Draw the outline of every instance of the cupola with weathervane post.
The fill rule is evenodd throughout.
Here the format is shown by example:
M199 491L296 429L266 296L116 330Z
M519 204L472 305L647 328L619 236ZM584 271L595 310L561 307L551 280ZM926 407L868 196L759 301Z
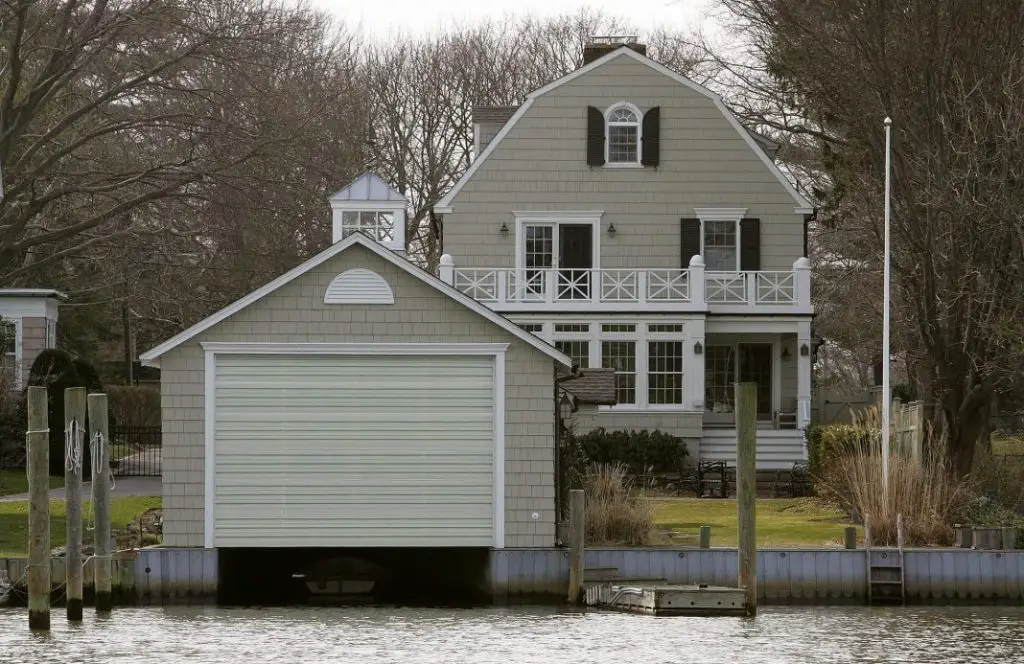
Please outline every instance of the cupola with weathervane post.
M375 174L367 172L329 198L332 214L332 241L336 243L355 233L361 233L391 250L401 253L405 253L407 199Z

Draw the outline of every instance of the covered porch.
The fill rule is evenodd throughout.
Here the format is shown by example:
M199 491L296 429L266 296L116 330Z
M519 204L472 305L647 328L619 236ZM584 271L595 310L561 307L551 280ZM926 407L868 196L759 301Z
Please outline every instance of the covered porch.
M732 321L709 318L706 325L703 352L704 399L702 404L703 422L699 456L702 461L735 462L736 439L735 384L742 382L752 382L757 386L758 468L767 469L789 468L807 459L803 433L810 421L812 345L809 320Z

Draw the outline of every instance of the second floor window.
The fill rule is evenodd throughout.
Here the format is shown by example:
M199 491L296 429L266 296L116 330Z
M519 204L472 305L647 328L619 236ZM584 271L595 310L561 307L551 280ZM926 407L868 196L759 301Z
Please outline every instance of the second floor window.
M607 116L607 164L640 164L640 119L636 111L628 106L622 105L610 109Z
M377 211L344 211L342 218L342 238L347 237L354 233L362 233L371 239L380 242L391 242L395 237L394 216L393 212Z
M737 271L738 264L737 224L733 221L705 221L703 225L704 239L704 258L707 271Z

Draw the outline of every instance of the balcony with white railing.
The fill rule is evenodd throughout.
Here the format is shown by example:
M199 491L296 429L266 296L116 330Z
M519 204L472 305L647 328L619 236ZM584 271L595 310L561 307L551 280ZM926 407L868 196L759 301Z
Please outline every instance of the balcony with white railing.
M453 257L446 255L441 258L440 278L458 290L498 312L530 311L570 312L575 311L662 312L710 311L714 313L811 313L810 292L810 267L806 259L797 260L791 271L762 271L706 272L701 257L695 256L688 269L607 268L603 269L519 268L463 268L455 266Z

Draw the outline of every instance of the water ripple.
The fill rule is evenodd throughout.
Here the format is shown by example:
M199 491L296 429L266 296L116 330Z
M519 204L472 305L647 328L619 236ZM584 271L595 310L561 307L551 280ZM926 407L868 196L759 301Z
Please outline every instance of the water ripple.
M49 635L29 634L25 609L0 609L0 662L15 664L103 664L120 662L166 664L286 664L290 662L364 664L548 664L555 661L576 664L729 664L931 662L971 664L1018 661L1024 651L1024 607L878 609L874 608L764 608L756 620L732 618L654 618L606 613L584 613L542 608L480 609L318 608L229 609L207 608L126 608L105 619L88 613L82 626L69 626L59 608L52 613L53 629Z

